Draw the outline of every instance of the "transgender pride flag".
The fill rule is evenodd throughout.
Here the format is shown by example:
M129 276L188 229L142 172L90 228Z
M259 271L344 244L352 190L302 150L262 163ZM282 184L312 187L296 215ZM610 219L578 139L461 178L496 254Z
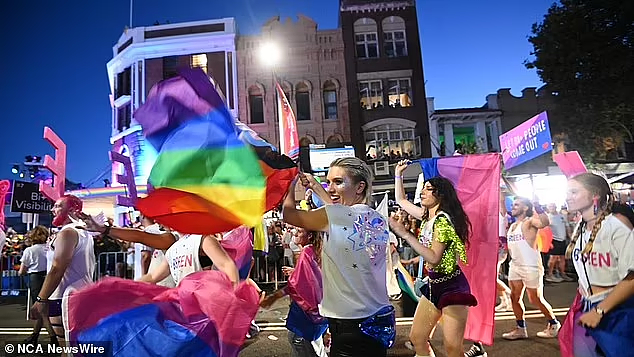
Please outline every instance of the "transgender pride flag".
M496 294L496 269L498 238L500 165L500 154L490 154L457 156L419 160L426 180L440 175L452 181L462 205L472 224L472 234L467 245L468 265L461 267L470 284L472 294L477 298L478 305L470 308L465 334L465 338L474 341L480 341L488 345L493 344L494 328L494 310Z

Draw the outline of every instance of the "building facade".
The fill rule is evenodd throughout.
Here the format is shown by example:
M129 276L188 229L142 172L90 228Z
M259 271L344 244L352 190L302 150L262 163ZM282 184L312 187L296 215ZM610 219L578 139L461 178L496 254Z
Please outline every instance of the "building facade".
M134 119L135 110L143 103L152 86L162 80L176 76L179 69L199 67L213 78L217 86L224 94L232 114L236 117L238 112L237 72L236 53L236 26L233 18L220 19L132 28L125 31L113 47L113 57L107 64L107 69L111 92L112 115L111 142L112 150L130 157L132 162L136 184L145 185L156 158L156 152L144 139L140 126ZM122 173L122 164L112 163L112 186L118 186L116 175Z
M272 18L263 25L260 34L238 37L238 68L239 118L269 142L279 147L279 120L276 115L275 79L280 84L296 116L298 133L301 145L305 147L311 144L339 144L351 142L348 112L348 99L344 62L344 48L341 29L320 30L312 19L299 15L297 21L293 21L289 18L283 21L278 17ZM273 56L278 60L272 61Z
M365 157L370 163L374 162L376 176L389 175L388 164L402 158L429 157L431 153L429 137L428 116L418 24L414 0L392 1L362 0L340 0L340 24L343 34L348 92L351 137L358 156Z

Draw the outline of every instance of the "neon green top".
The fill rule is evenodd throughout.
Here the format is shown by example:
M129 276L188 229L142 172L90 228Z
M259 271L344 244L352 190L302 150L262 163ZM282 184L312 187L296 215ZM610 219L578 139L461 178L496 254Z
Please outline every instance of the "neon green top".
M438 242L445 244L445 249L438 265L434 267L428 266L428 269L441 274L453 274L458 268L458 258L467 265L467 260L466 247L457 234L451 222L445 212L439 212L431 221L422 223L418 241L430 248L431 243L434 238L434 232Z

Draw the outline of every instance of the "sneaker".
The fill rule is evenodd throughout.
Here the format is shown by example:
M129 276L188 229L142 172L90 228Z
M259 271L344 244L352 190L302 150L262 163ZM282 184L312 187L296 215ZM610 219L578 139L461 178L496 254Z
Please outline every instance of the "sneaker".
M548 324L547 328L544 330L537 333L537 336L541 338L556 338L561 327L561 323L557 322L557 324Z
M392 295L389 297L390 301L397 301L401 299L402 295L402 293L398 293L400 294Z
M24 340L23 341L24 344L31 344L36 345L38 342L38 338L39 336L35 334L32 334Z
M464 353L464 357L479 357L477 356L483 357L487 357L488 355L483 346L481 342L477 342L473 344L473 345L468 351Z
M258 335L260 331L260 327L254 322L256 321L251 321L251 324L249 330L246 335L246 339L250 339Z
M409 341L409 340L405 342L405 347L408 349L412 351L415 351L415 349L411 341Z
M509 332L503 334L502 337L505 339L510 340L527 339L528 337L527 329L525 328L516 327L515 329Z
M563 279L559 277L551 275L548 275L543 279L549 282L558 283L563 281Z
M502 302L496 306L495 307L495 312L501 312L510 311L512 310L512 306L504 301Z
M561 275L562 280L568 282L573 282L577 280L577 279L574 278L566 274L562 274L564 275Z

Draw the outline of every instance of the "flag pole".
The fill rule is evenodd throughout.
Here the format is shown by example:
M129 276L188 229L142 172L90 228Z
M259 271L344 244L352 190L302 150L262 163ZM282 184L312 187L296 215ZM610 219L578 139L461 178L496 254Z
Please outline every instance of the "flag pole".
M133 0L130 0L130 10L129 27L131 30L133 23Z

